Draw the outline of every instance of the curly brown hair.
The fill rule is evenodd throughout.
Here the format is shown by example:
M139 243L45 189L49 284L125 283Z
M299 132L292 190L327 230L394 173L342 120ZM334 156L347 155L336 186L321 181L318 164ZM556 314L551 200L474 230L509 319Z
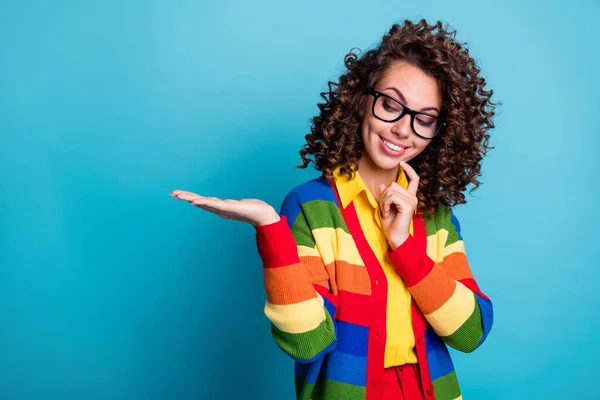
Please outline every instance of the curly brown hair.
M360 58L351 50L344 58L344 64L348 71L340 76L339 83L328 81L328 91L320 93L325 103L318 104L321 113L312 119L311 132L305 136L306 143L300 151L302 165L297 168L305 168L312 162L327 180L334 180L333 172L337 167L341 167L340 173L353 177L364 149L360 129L369 92L385 74L388 68L398 61L408 62L436 79L442 94L442 112L446 126L419 155L412 160L411 165L419 175L418 208L420 212L434 212L440 204L450 206L466 203L464 192L468 184L473 184L471 192L479 186L481 161L490 147L488 130L494 127L492 120L496 103L491 102L492 90L485 90L485 79L479 75L480 71L464 44L455 40L456 32L439 21L432 26L423 19L416 23L406 20L403 25L394 24L376 48L366 51Z

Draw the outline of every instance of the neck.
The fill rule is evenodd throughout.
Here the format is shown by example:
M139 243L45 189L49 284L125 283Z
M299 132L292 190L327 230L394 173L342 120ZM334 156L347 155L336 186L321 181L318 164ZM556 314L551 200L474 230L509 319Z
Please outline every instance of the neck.
M366 186L373 195L376 200L379 201L378 190L379 185L383 183L386 187L388 186L397 179L398 168L387 170L381 168L374 163L370 158L363 155L358 162L358 169L361 177Z

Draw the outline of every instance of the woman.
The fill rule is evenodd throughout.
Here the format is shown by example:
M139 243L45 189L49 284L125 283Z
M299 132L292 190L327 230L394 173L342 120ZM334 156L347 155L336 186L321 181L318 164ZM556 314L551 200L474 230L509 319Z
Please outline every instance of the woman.
M177 190L172 195L220 216L253 224L256 228L258 249L263 262L267 299L265 310L277 345L294 359L297 399L454 399L462 397L446 345L467 353L475 350L485 339L492 325L492 304L476 285L468 264L458 222L451 207L466 202L463 194L468 184L479 185L480 163L488 148L488 130L493 128L492 91L484 91L485 81L467 50L453 39L455 35L439 22L432 26L423 21L393 26L377 48L365 52L360 58L351 52L344 57L347 70L336 84L331 83L300 152L304 168L313 162L322 175L293 189L284 199L279 215L271 206L257 199L222 200Z

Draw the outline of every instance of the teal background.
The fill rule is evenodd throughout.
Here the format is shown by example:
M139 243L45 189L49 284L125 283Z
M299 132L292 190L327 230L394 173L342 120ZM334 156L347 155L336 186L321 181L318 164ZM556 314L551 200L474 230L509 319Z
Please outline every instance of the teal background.
M599 124L597 26L600 4L592 1L420 2L303 1L290 4L272 1L0 1L0 399L293 399L293 365L273 342L263 308L262 272L251 226L221 219L168 196L174 188L229 198L258 197L277 207L290 188L317 175L316 170L294 170L321 91L341 73L343 55L353 47L370 48L396 22L404 18L448 21L458 32L457 39L467 43L501 106L491 144L495 146L483 164L483 185L456 212L461 222L472 269L495 306L495 325L486 343L473 354L453 353L465 399L600 399L597 383L599 311L597 225Z

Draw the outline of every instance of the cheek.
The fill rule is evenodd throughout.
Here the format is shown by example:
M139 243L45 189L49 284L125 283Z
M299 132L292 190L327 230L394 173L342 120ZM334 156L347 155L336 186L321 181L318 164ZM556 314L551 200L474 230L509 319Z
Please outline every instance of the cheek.
M367 141L370 137L375 136L379 136L381 132L385 131L387 124L375 118L367 118L363 120L362 126L362 130L363 140Z
M417 154L422 152L430 143L430 141L419 138L414 140L415 147L417 151Z

